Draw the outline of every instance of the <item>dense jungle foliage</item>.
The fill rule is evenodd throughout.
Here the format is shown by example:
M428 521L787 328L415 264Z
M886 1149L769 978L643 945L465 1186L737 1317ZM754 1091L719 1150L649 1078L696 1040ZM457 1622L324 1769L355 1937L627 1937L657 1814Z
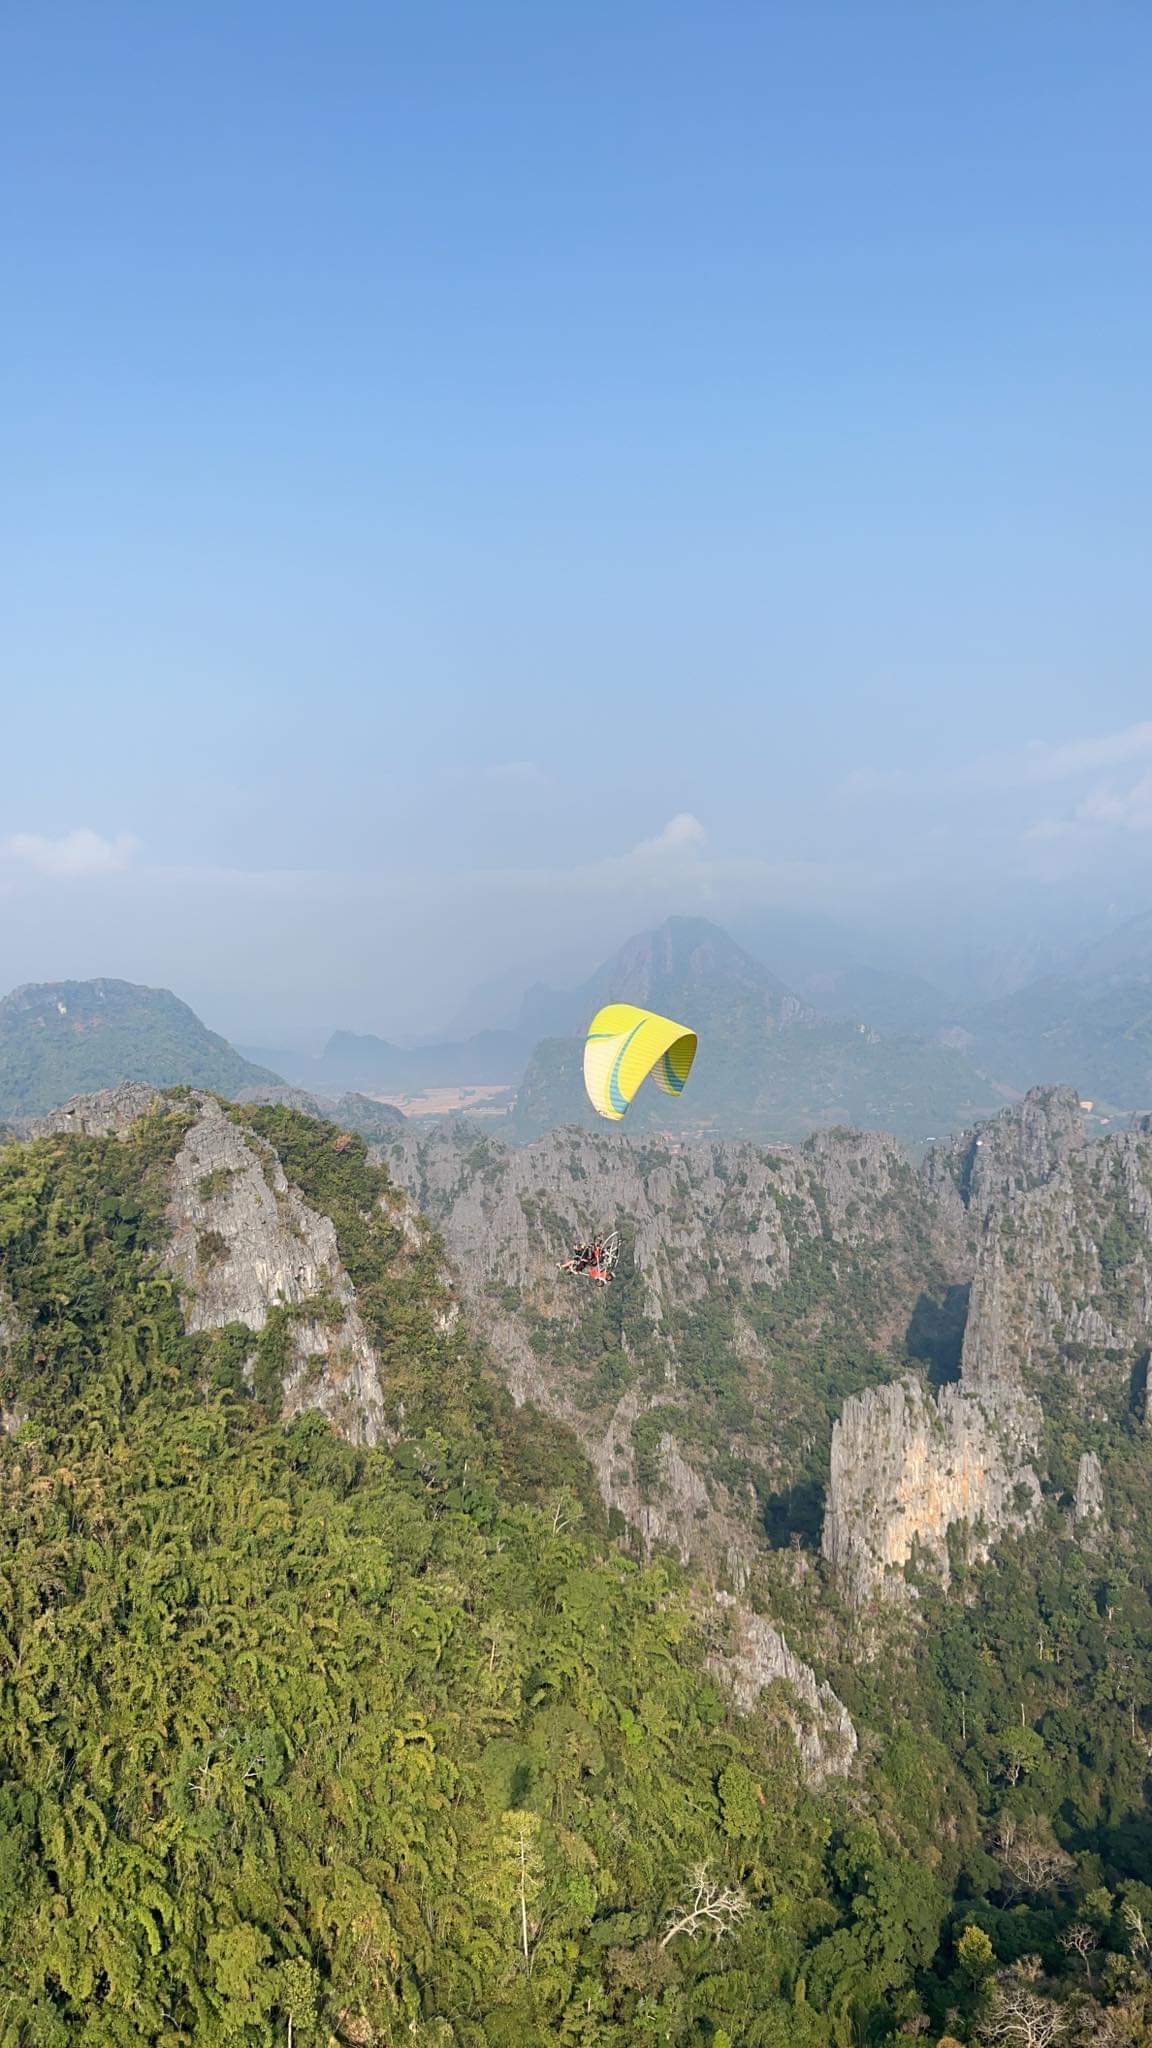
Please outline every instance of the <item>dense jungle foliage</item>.
M838 1612L815 1563L787 1557L796 1630L841 1646L834 1678L861 1726L862 1760L853 1780L808 1790L775 1707L741 1718L707 1665L707 1602L672 1566L641 1567L604 1540L585 1471L563 1433L509 1407L458 1329L444 1334L434 1240L401 1258L397 1199L360 1142L285 1109L236 1113L332 1219L372 1337L408 1389L409 1425L391 1448L353 1449L314 1414L282 1428L271 1387L242 1369L256 1347L239 1328L189 1335L162 1254L168 1174L194 1107L179 1099L120 1139L62 1138L0 1148L0 1352L8 1429L0 1451L0 2048L128 2048L128 2044L380 2048L626 2048L861 2048L880 2043L1148 2043L1152 2038L1152 1850L1145 1802L1152 1642L1146 1446L1134 1425L1114 1465L1134 1529L1120 1560L1063 1539L1014 1545L996 1567L925 1595L920 1616L859 1625Z

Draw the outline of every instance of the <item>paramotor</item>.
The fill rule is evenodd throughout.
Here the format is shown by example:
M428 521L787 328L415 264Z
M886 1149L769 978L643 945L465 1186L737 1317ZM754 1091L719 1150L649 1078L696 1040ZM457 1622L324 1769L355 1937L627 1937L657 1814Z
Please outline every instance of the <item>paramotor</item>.
M560 1263L559 1270L564 1273L583 1276L603 1284L611 1282L619 1258L620 1238L618 1230L605 1233L598 1233L588 1240L575 1242L569 1257Z

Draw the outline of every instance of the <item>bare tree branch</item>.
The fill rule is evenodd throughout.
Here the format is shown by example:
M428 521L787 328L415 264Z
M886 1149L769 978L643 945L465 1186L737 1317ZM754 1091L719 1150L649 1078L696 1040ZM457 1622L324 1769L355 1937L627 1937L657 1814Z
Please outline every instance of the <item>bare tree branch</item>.
M750 1910L750 1903L742 1887L716 1884L709 1878L709 1865L705 1862L694 1866L689 1877L691 1899L670 1912L666 1930L658 1946L663 1950L682 1932L694 1940L701 1934L717 1942L737 1927Z
M1020 1975L1010 1974L999 1980L992 1992L984 2033L989 2043L1004 2043L1006 2048L1052 2048L1067 2036L1068 2020L1066 2012L1038 1993Z
M1007 1816L995 1836L992 1844L1005 1879L1004 1892L1008 1900L1027 1895L1035 1895L1057 1887L1065 1878L1072 1865L1072 1859L1055 1841L1046 1827L1033 1823L1021 1823Z

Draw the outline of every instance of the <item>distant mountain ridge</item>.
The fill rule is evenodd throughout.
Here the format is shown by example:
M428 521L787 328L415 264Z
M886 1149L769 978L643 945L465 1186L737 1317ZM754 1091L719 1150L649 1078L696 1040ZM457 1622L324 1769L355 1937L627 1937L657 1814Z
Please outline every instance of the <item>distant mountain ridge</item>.
M573 1034L607 1001L624 1001L665 1014L675 1014L675 1005L693 1005L695 1018L705 1023L739 991L753 1008L776 1020L816 1013L775 974L709 919L675 916L657 928L632 937L575 990L559 992L538 984L527 991L521 1008L520 1029L537 1037Z
M887 1035L937 1039L945 1031L963 1021L967 1009L922 976L862 965L809 973L802 984L802 993L826 1015L846 1017Z
M519 1089L509 1125L509 1134L524 1142L568 1122L591 1128L594 1118L583 1091L580 1031L599 1003L615 998L658 1010L699 1031L700 1046L690 1088L674 1105L654 1089L644 1090L630 1114L629 1128L785 1142L837 1124L885 1130L916 1144L989 1114L1006 1096L957 1050L909 1037L885 1037L852 1019L824 1017L708 919L670 918L662 927L632 939L568 1000L534 991L536 1017L568 1020L562 1035L549 1035L538 1045Z
M169 991L108 978L22 985L0 1002L0 1120L46 1114L71 1098L135 1080L161 1087L185 1084L229 1095L277 1084L280 1077L244 1059L224 1038L208 1030L191 1008Z
M515 1084L522 1079L541 1038L576 1032L601 1004L613 998L664 1012L675 1000L692 1002L697 1017L708 1018L716 992L741 988L747 1000L769 1017L806 1011L807 1006L720 928L703 919L673 918L655 931L637 935L576 989L559 991L538 983L526 991L514 1029L485 1029L460 1040L435 1041L413 1047L400 1046L374 1034L337 1030L328 1040L318 1061L293 1061L291 1078L314 1088L365 1088L415 1092L444 1085Z
M574 988L531 983L515 1005L516 980L507 976L479 992L470 1014L494 1019L492 1027L403 1045L371 1032L334 1031L319 1057L245 1049L249 1060L324 1099L352 1090L416 1101L443 1088L519 1090L505 1130L515 1140L528 1140L564 1122L591 1124L580 1081L579 1041L590 1017L608 999L632 1001L694 1025L702 1047L690 1095L673 1107L646 1090L629 1116L629 1129L789 1142L837 1122L890 1131L914 1146L988 1114L1033 1086L1068 1083L1095 1102L1105 1124L1118 1112L1152 1108L1152 913L1144 913L1080 949L1060 966L991 1001L957 998L920 973L853 960L804 961L793 933L790 953L799 982L788 981L719 926L702 917L672 917L656 930L637 934Z
M1068 970L1068 978L1081 982L1115 983L1152 982L1152 911L1147 911L1130 918L1080 949L1073 959Z
M414 1093L438 1086L518 1082L531 1053L533 1040L512 1031L482 1031L465 1040L402 1048L376 1035L339 1031L331 1035L318 1061L297 1064L296 1075L307 1075L307 1085L321 1089L386 1089Z
M1152 1109L1152 914L1144 912L1080 950L1062 973L1045 976L976 1012L968 1022L971 1056L1016 1085L1074 1080L1081 1093L1123 1111Z

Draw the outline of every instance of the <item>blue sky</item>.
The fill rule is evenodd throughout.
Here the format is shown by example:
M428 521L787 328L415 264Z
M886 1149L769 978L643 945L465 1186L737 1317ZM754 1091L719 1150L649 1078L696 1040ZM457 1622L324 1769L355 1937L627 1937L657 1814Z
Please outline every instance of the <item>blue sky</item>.
M0 201L6 262L0 350L0 584L6 771L0 783L0 980L108 972L175 985L226 1029L275 1037L333 1022L396 1031L430 1028L487 972L585 965L645 919L678 907L732 917L777 904L912 933L934 920L1102 918L1147 905L1152 834L1150 12L1137 0L770 4L263 4L181 8L49 0L8 9L0 26Z

